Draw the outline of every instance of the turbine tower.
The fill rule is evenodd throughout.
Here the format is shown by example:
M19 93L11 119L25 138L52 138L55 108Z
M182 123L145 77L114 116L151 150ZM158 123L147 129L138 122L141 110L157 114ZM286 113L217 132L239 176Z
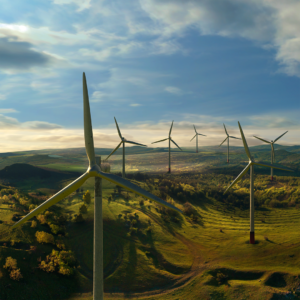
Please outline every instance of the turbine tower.
M285 134L289 131L287 131L273 141L268 141L264 139L260 138L256 136L253 136L256 138L266 143L272 144L271 145L271 163L272 165L274 161L275 163L275 158L274 143L278 140ZM273 181L273 168L271 168L271 181Z
M198 135L207 136L202 134L197 133L195 126L193 124L195 131L196 134L195 135L191 140L192 141L196 136L196 153L198 153Z
M256 162L251 155L250 151L247 144L246 140L241 127L240 123L238 122L239 127L241 134L245 150L246 153L249 159L249 163L233 182L230 185L225 191L224 194L237 182L245 175L249 168L250 168L250 243L253 244L255 243L254 228L254 180L253 176L254 170L254 165L258 165L273 168L279 169L287 171L293 171L293 170L283 166L275 164L271 164L263 162Z
M154 142L152 144L164 141L169 140L169 169L168 173L171 173L171 151L170 153L171 145L171 140L182 152L182 150L175 142L171 137L171 133L173 124L174 121L172 121L171 127L169 133L169 137L165 139Z
M229 136L228 132L227 131L224 123L223 123L225 131L225 132L227 136L223 142L218 146L220 147L227 139L227 163L229 163L229 138L239 139L241 138L237 138L233 136Z
M125 178L125 143L133 144L141 146L143 146L148 147L145 145L141 144L131 141L126 140L124 137L122 137L118 124L115 117L114 116L115 121L119 136L121 140L121 141L118 146L114 149L104 161L106 161L121 145L122 143L123 145L123 158L122 165L123 163L122 173L122 177Z
M126 189L156 202L179 212L182 213L179 209L155 196L138 186L116 175L103 172L99 166L99 158L97 163L96 160L94 147L92 127L89 102L88 93L86 82L85 73L83 73L83 95L84 117L84 134L86 151L89 162L89 166L86 172L67 186L40 205L12 226L12 228L16 228L53 205L62 200L81 186L82 186L87 179L91 177L96 177L107 180ZM94 207L95 211L94 228L94 249L93 272L93 300L103 300L103 234L102 203L99 191L95 191L95 196ZM102 186L98 184L98 189Z

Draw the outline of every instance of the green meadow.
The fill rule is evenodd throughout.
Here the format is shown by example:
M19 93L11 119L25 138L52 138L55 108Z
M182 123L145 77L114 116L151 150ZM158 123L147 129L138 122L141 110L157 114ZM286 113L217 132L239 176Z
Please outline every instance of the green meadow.
M227 156L212 149L198 153L172 153L174 174L165 174L167 153L155 153L129 154L126 160L128 177L135 183L184 211L182 215L162 208L154 203L126 191L117 189L115 185L103 180L104 265L104 283L105 299L266 299L300 299L297 289L300 285L300 194L298 174L275 172L275 180L272 184L269 179L269 170L255 167L255 244L249 244L249 175L245 176L228 194L223 195L224 190L243 168L243 162L239 162L245 153L232 154L232 166L221 162ZM38 178L32 170L31 177L16 180L4 178L0 190L0 287L0 299L88 299L92 299L93 280L93 260L94 178L87 180L80 191L75 192L36 218L36 227L32 226L32 220L17 229L10 228L17 220L57 191L71 182L85 171L86 162L83 154L75 154L74 160L54 157L44 160L33 156L33 162L25 162L40 168L44 167L52 172L49 178ZM63 251L60 244L75 257L77 262L60 260L60 265L73 270L71 275L59 273L58 269L45 271L38 266L54 251ZM4 267L7 257L15 259L23 277L18 280L10 278L9 269ZM88 189L91 195L91 202L86 205L87 211L82 213L83 221L78 217L84 202L83 197ZM39 242L35 232L45 232L53 236L54 242ZM294 161L284 164L297 170L298 164L290 156L299 155L292 152L286 156L282 156L281 160ZM112 172L121 172L119 158L117 154L111 161ZM14 163L23 163L21 156L12 156ZM198 162L197 169L184 167ZM150 163L154 167L146 172L142 171ZM264 151L257 151L256 155L261 158L265 155ZM58 226L61 230L55 233L53 225ZM54 155L67 155L56 151ZM67 174L54 173L67 170Z

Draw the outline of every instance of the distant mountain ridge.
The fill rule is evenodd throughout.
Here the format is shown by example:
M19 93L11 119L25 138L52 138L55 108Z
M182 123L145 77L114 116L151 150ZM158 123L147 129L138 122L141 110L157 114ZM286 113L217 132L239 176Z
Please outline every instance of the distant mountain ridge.
M43 179L49 178L54 176L57 177L65 177L65 175L70 173L60 171L48 170L44 168L36 167L29 164L21 163L16 163L9 166L6 166L4 169L0 170L0 179L10 179L8 180L17 179L24 179L36 177Z

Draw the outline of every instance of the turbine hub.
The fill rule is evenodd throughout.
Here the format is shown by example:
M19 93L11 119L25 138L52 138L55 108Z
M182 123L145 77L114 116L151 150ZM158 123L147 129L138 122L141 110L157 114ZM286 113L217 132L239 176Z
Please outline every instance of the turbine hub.
M96 164L95 164L91 166L90 165L87 171L87 173L93 176L94 176L98 173L102 171L101 170L100 167Z

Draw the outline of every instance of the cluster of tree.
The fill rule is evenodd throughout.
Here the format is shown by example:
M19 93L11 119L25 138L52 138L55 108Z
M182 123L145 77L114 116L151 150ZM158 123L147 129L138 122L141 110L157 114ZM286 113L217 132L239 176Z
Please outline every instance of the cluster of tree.
M19 280L23 278L22 273L21 275L20 269L17 268L17 260L12 258L13 257L8 257L7 256L5 265L3 267L9 271L9 275L11 279L19 281Z
M63 275L65 275L69 276L73 274L74 274L74 270L75 266L79 266L73 252L71 250L67 251L61 250L63 251L57 251L53 249L51 254L47 255L46 259L39 264L39 268L47 272L55 272L55 271Z
M45 212L36 216L36 218L40 223L41 224L47 224L50 228L52 233L55 234L61 233L62 234L67 234L65 233L66 227L65 229L65 224L69 218L70 217L64 214L58 216L55 212L47 210ZM37 224L34 221L33 219L31 227L35 228Z

